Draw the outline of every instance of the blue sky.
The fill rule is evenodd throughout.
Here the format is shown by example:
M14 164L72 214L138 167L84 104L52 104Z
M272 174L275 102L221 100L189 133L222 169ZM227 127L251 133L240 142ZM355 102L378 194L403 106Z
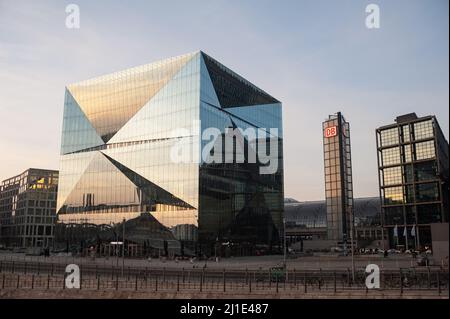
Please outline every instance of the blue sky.
M449 21L447 0L333 1L204 0L176 1L24 1L0 0L0 180L17 174L29 167L58 168L61 126L65 84L201 49L283 102L285 166L285 195L300 200L324 199L321 122L330 114L340 110L351 123L353 167L355 196L378 196L375 139L375 127L393 122L397 115L412 112L422 115L436 114L448 140L449 92ZM66 29L65 24L65 6L70 3L79 4L82 23L80 29ZM381 28L376 30L365 28L365 6L370 3L378 4L381 12Z

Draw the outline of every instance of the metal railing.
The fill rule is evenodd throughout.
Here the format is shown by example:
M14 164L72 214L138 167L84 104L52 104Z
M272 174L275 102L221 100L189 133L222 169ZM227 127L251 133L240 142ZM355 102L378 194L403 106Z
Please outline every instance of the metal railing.
M104 267L97 265L80 265L80 289L91 290L116 290L155 291L214 292L277 293L281 291L292 293L324 292L369 291L365 283L367 275L364 269L356 269L354 281L350 269L344 270L291 270L274 273L271 269L250 270L246 269L235 270L227 269L222 270L201 268L192 269L128 267L124 269L120 267ZM27 262L20 261L0 261L0 289L66 289L66 281L65 264L55 263ZM433 291L438 295L449 292L449 274L446 269L426 267L421 268L406 268L395 270L380 270L380 290L387 291Z

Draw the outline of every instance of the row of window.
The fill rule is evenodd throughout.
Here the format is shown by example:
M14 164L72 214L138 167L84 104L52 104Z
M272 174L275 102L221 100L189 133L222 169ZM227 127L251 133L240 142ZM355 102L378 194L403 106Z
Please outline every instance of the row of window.
M406 203L414 203L414 196L416 202L423 202L438 201L440 200L439 185L438 183L423 183L419 184L415 184L415 189L413 185L400 186L384 188L382 191L385 205L396 205Z
M380 175L382 183L382 186L386 186L399 184L426 181L432 180L438 177L437 169L437 165L436 161L429 161L425 162L414 163L414 167L410 164L391 167L380 170Z
M380 136L379 145L384 147L386 146L397 145L401 143L407 143L412 141L430 138L434 138L434 133L433 124L432 120L425 120L427 121L418 122L404 125L384 130L380 132Z
M393 225L414 224L426 224L431 223L442 222L441 207L439 204L425 204L427 205L408 206L404 207L405 211L403 210L403 206L390 207L386 207L383 209L384 213L384 221L385 225Z
M411 162L412 160L416 161L430 159L435 158L436 154L435 148L434 141L428 141L424 142L416 143L410 145L406 145L399 147L395 147L384 149L380 151L380 164L383 166L396 165L398 164Z

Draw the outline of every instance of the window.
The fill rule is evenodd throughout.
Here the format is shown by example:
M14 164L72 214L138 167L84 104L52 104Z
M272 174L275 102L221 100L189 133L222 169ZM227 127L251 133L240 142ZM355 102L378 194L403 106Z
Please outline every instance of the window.
M387 168L383 169L383 178L384 184L382 185L390 185L401 184L402 182L402 173L401 168L402 167L399 166L395 167Z
M384 203L389 205L390 204L401 204L403 201L403 190L401 186L397 187L393 187L385 188L384 191Z
M425 139L427 138L431 138L434 136L433 129L433 125L432 120L428 120L422 122L414 123L414 134L415 140Z
M416 185L416 200L419 202L435 201L439 200L439 195L438 184L436 183L427 183L423 184L420 184Z
M381 136L381 146L387 146L399 144L399 139L398 130L396 126L395 128L387 129L380 132Z
M399 147L395 147L391 148L382 150L382 162L383 166L393 165L398 164L400 164L400 151Z
M395 207L388 207L384 209L384 214L385 224L390 225L399 225L404 224L404 222L403 207L399 206Z
M427 204L425 205L418 205L417 208L418 219L418 223L423 224L433 223L437 222L441 222L441 208L439 204Z
M416 143L414 144L415 154L415 160L422 160L432 158L436 157L435 156L435 152L434 141L428 141L426 142Z
M405 143L410 141L410 132L409 125L403 125L401 129L402 131L402 141Z
M430 161L426 162L416 163L414 166L414 170L415 180L418 181L425 181L435 179L437 178L437 171L436 162L434 161Z

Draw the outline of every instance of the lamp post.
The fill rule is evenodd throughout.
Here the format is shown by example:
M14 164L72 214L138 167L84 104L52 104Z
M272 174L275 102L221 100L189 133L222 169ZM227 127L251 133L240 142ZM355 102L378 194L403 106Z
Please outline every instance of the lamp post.
M350 235L351 239L351 255L352 273L352 277L353 283L355 280L355 270L354 251L354 212L353 207L352 205L351 212L351 231Z
M286 280L287 280L287 273L288 275L287 268L287 253L286 236L286 220L284 216L283 218L284 236L284 260L283 265L284 263L284 268Z
M122 236L122 272L122 277L124 274L124 262L125 246L125 218L123 219Z

